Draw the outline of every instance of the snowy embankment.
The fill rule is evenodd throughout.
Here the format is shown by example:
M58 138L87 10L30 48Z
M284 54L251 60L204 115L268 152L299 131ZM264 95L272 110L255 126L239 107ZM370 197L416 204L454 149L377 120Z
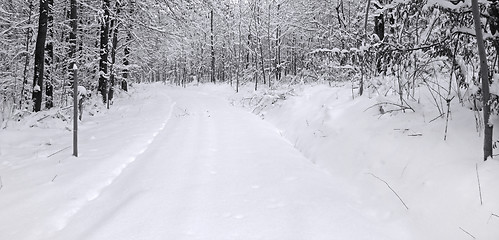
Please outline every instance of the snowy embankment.
M311 161L343 181L355 200L352 204L368 219L389 224L398 222L409 223L412 239L499 239L499 160L482 161L482 138L476 129L475 115L472 111L453 102L448 127L447 140L443 141L445 133L445 117L437 118L440 114L432 103L430 97L426 98L422 88L418 102L409 102L414 110L398 111L396 106L375 105L382 102L398 103L397 97L385 98L364 96L353 99L351 87L302 86L270 91L263 90L256 93L247 87L238 94L228 96L234 105L244 106L279 128L283 137L287 139ZM496 127L495 137L499 134Z
M17 122L9 122L7 129L0 130L0 175L2 187L0 189L0 239L44 239L65 227L69 220L87 204L99 197L102 191L114 181L130 163L146 150L155 137L164 127L171 113L172 103L167 95L155 88L138 85L132 96L124 96L116 100L109 111L102 106L94 107L99 98L92 99L91 107L87 104L85 113L79 127L79 158L71 157L72 149L72 121L67 117L72 115L59 109L49 112L41 112L44 116L36 114L22 118Z

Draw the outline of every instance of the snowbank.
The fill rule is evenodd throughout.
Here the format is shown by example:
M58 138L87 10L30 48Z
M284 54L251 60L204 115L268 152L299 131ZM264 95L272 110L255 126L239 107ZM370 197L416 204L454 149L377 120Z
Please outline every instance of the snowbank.
M261 90L255 93L249 89L228 97L233 104L246 107L281 129L282 136L286 138L309 159L332 174L341 178L356 200L353 205L368 218L387 223L408 222L411 226L413 239L497 239L499 235L499 196L499 163L496 159L482 162L482 138L475 128L477 115L453 101L446 142L444 140L445 120L425 95L424 89L420 89L422 97L416 102L409 103L414 110L399 111L397 106L378 103L385 102L397 103L397 98L353 97L350 86L331 87L319 85L282 88L278 90Z

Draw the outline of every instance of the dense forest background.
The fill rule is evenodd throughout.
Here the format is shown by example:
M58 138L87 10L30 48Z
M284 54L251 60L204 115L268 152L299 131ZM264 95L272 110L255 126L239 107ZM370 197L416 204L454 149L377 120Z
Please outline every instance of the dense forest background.
M115 91L125 91L131 82L163 81L185 86L190 83L223 82L232 84L237 90L241 84L254 84L255 89L264 86L272 88L282 83L320 83L351 82L355 94L398 95L399 103L394 103L403 110L413 110L410 103L418 101L416 88L423 87L428 89L442 117L448 116L451 103L465 105L478 112L483 108L483 86L480 79L480 65L471 0L370 0L365 1L343 0L183 0L179 1L157 0L3 0L0 5L0 121L55 107L64 108L72 104L72 63L78 66L81 85L94 94L99 94L105 104L111 102ZM496 0L479 2L480 21L485 43L485 51L491 96L489 104L493 115L498 113L499 77L498 73L499 27L499 8ZM488 128L479 118L480 128Z

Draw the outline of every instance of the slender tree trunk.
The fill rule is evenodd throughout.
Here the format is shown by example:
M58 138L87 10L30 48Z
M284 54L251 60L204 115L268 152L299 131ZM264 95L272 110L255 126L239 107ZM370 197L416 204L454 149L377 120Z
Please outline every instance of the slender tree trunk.
M292 59L293 57L293 75L296 76L297 74L297 55L296 50L297 48L296 43L297 39L296 41L296 36L294 36L293 39L293 51L292 55L293 53Z
M132 23L128 25L126 41L124 49L124 54L123 63L124 67L123 72L123 77L121 83L121 87L124 91L128 91L128 85L129 71L128 66L129 68L129 62L130 50L129 45L132 40L132 33L131 31L132 27ZM131 16L133 13L134 2L132 0L129 5L129 10Z
M367 0L366 8L365 12L364 27L364 32L366 40L367 40L368 34L368 22L369 12L370 8L371 0Z
M115 78L116 74L115 73L115 66L114 68L116 57L116 52L118 41L118 30L119 24L117 18L118 17L120 12L120 8L119 1L116 1L115 8L115 15L112 21L111 20L112 40L111 56L110 71L110 85L108 95L108 109L109 107L109 102L111 102L114 96L114 92Z
M482 92L483 111L484 127L484 144L483 148L484 152L484 160L487 160L488 158L493 156L492 141L493 128L489 121L490 121L490 105L489 100L490 96L489 87L489 72L486 55L482 32L481 25L480 13L479 11L478 0L472 0L472 9L474 21L477 43L478 47L478 51L480 59L480 71L482 86L481 92Z
M278 24L276 31L276 47L277 45L276 54L276 68L275 66L276 72L276 80L279 81L280 81L281 77L281 44L280 27ZM277 13L279 17L280 5L280 4L278 4L277 7ZM278 20L280 20L279 18Z
M129 71L128 69L129 65L129 61L130 49L127 44L127 46L124 49L124 54L123 63L124 67L123 72L123 78L121 82L121 86L122 90L127 91L128 91L128 85ZM127 34L127 43L129 42L131 38L131 33Z
M41 110L42 100L42 92L44 73L44 69L45 47L47 31L48 12L49 4L48 0L40 0L38 33L35 51L34 75L33 88L32 98L34 104L33 109L36 113Z
M53 80L52 71L54 54L53 47L54 37L53 14L54 0L48 0L48 19L47 23L48 33L48 39L45 50L46 51L45 64L45 89L46 97L45 106L48 110L54 106L53 101Z
M210 26L211 26L210 30L211 48L211 82L216 83L215 74L215 59L214 40L214 36L213 17L213 10L211 10L210 13Z
M272 61L273 57L272 53L272 49L271 30L271 5L269 2L268 11L268 17L267 36L268 44L269 64L268 79L268 83L269 87L271 87L271 83L272 67Z
M19 105L20 109L23 108L23 101L28 101L28 95L26 94L26 90L28 87L28 67L30 60L30 54L28 54L30 46L31 38L31 32L30 28L27 28L26 33L26 40L25 49L26 53L25 64L23 74L23 85L21 91L21 99ZM33 10L33 4L32 0L29 0L29 5L28 20L27 24L30 25L31 23L31 17Z
M102 7L104 11L104 15L101 20L100 45L100 50L99 73L99 80L98 89L101 94L103 99L103 103L107 103L108 82L109 78L108 69L108 56L109 26L109 17L110 13L109 12L110 4L109 0L104 0Z
M240 76L241 67L242 63L242 36L241 25L242 17L241 0L238 0L239 15L238 30L238 37L239 41L238 50L238 63L237 67L236 86L236 92L239 92Z
M264 59L263 44L260 38L258 38L260 54L261 56L261 68L263 79L263 84L266 84L266 77L265 68Z
M69 41L70 47L69 55L70 63L69 68L70 72L72 72L73 66L76 62L75 57L76 59L76 49L77 41L76 43L77 25L77 18L78 20L77 11L78 6L77 4L77 0L71 0L70 3L70 25L71 29L69 37Z
M258 69L257 71L258 65L258 61L257 56L256 56L255 56L254 60L255 67L254 76L255 81L254 90L257 91L258 89ZM256 51L256 49L253 50L255 50L254 52L254 56L255 54L256 55ZM254 47L256 48L256 46Z

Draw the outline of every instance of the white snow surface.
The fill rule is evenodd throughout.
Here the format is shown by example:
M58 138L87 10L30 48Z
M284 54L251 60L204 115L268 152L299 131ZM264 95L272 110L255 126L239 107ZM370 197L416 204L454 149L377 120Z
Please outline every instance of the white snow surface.
M481 138L476 131L473 112L455 105L453 109L447 141L443 141L445 119L430 120L439 115L424 101L414 105L415 113L410 112L379 115L379 108L368 108L383 99L364 97L353 99L349 87L308 86L255 93L246 89L237 94L228 86L205 85L186 89L158 84L142 85L136 84L132 94L117 97L109 110L103 108L91 114L85 113L79 129L79 157L71 157L72 123L63 117L48 117L30 116L8 124L8 128L0 130L0 239L58 239L62 240L83 239L339 239L499 239L499 163L493 159L483 162L481 158ZM483 205L480 202L476 169L479 173Z

